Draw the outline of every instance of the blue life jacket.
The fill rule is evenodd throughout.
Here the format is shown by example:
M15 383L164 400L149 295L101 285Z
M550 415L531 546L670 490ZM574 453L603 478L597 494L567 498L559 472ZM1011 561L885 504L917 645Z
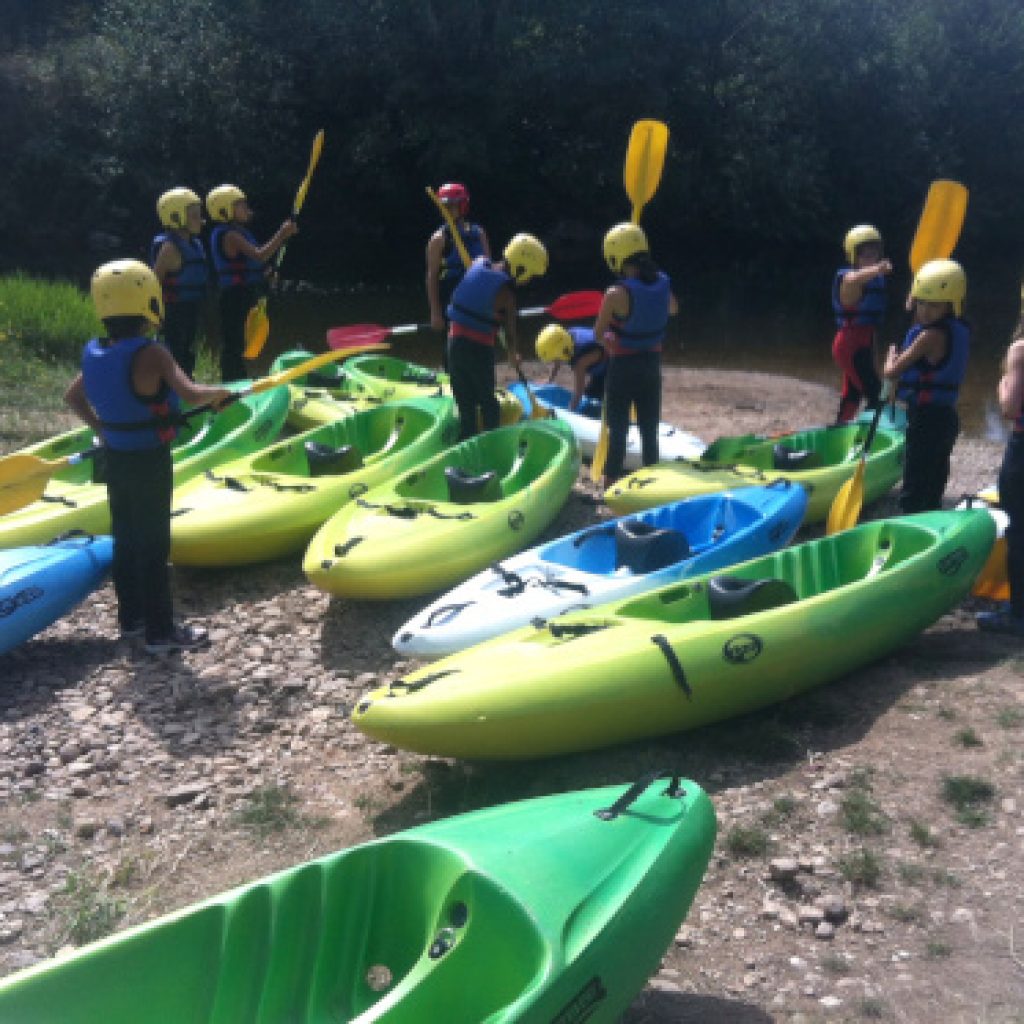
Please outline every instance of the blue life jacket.
M900 347L900 351L906 351L923 330L930 328L943 329L949 340L947 353L940 363L933 366L921 359L901 375L896 396L910 405L939 405L954 406L965 375L969 353L971 329L963 319L952 316L936 323L927 325L916 324L911 327Z
M99 416L104 442L112 449L120 451L150 450L168 443L176 437L180 406L177 395L163 383L157 396L139 397L133 389L131 375L135 355L149 345L158 343L147 337L136 337L113 342L107 339L92 338L84 347L81 368L86 397Z
M615 335L614 356L660 351L668 323L671 288L670 280L664 272L659 271L656 280L648 284L637 278L622 278L616 283L626 289L630 297L630 313L623 321L613 320L611 327Z
M446 312L448 319L452 325L468 329L471 335L482 335L475 339L492 345L499 322L495 315L495 301L502 288L513 283L511 276L495 268L490 260L480 257L474 260L464 277L455 288Z
M840 289L843 278L855 268L846 267L836 271L832 288L832 304L837 326L864 325L881 326L887 306L884 275L878 275L865 283L860 301L851 309L844 307L840 300Z
M588 379L592 382L596 383L604 379L607 373L608 361L605 348L596 342L593 328L572 327L567 330L573 341L574 350L568 364L573 368L582 359L596 350L600 352L602 358L590 367L587 372Z
M252 285L261 285L264 281L264 265L256 260L241 254L230 260L223 251L224 236L230 231L236 231L256 247L256 238L245 228L235 223L219 224L213 231L211 237L211 253L220 289Z
M155 266L158 254L164 243L170 241L177 249L181 258L181 266L178 271L167 274L162 283L163 297L165 304L201 302L205 295L208 278L208 271L205 248L201 239L195 236L186 241L174 232L168 231L154 236L150 251L150 265Z
M443 239L442 258L439 273L440 279L452 286L464 276L465 270L458 248L453 241L451 232L447 224L442 227ZM482 231L479 225L466 222L464 228L462 223L458 224L459 234L471 260L485 255Z

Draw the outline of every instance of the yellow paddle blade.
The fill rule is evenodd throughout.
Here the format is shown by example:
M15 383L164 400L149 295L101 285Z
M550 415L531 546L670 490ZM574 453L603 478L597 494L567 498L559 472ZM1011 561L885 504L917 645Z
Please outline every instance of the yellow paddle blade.
M269 336L270 323L266 311L266 298L264 297L254 306L250 310L247 316L245 326L245 337L246 343L243 355L247 359L257 358L264 347Z
M607 457L609 442L609 433L606 419L602 411L600 432L590 466L590 478L593 483L599 484L602 478Z
M299 187L293 205L293 217L298 215L305 201L314 171L318 163L323 148L324 138L324 130L320 129L315 137L312 146L309 164L306 174Z
M1007 559L1007 545L1004 537L996 540L988 559L976 579L972 589L972 595L997 601L1010 601Z
M910 265L912 273L916 274L923 265L931 260L949 258L956 246L964 222L968 198L968 189L957 181L941 179L931 182L910 251Z
M69 460L48 460L25 453L16 453L0 459L0 515L6 514L34 502L42 496L52 474L67 465Z
M851 528L857 524L863 505L866 456L861 458L852 477L841 486L830 508L826 523L826 536Z
M632 204L632 222L638 224L643 206L653 197L659 185L663 169L669 134L668 126L656 120L639 120L633 126L628 145L624 170L625 189Z

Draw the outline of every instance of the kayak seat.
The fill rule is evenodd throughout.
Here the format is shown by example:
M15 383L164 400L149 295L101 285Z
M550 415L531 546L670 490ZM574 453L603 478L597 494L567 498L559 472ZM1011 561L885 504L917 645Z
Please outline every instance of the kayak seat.
M404 383L408 383L425 386L433 386L439 384L437 374L429 371L406 369L401 372L400 382Z
M347 378L344 372L329 373L321 371L315 371L307 375L306 380L306 386L313 388L337 389L343 386Z
M470 504L498 500L502 495L500 482L494 470L475 475L470 474L460 466L450 466L445 469L445 474L450 500L459 504Z
M362 468L363 462L361 452L351 444L342 445L336 448L319 442L307 441L304 445L310 475L314 477L329 475L340 475Z
M730 619L764 611L796 602L798 598L793 586L787 581L775 578L746 580L729 577L711 577L707 583L710 617L714 620Z
M690 546L684 534L678 530L657 528L639 520L625 520L616 524L615 533L616 569L627 568L634 574L641 575L659 570L682 560L690 555Z
M811 449L795 450L785 447L782 443L777 443L772 447L773 467L778 470L790 471L811 469L821 466L821 458L818 452Z

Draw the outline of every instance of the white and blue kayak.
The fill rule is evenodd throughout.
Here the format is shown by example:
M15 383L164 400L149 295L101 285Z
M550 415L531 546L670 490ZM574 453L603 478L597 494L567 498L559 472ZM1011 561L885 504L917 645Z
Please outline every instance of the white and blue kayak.
M111 537L82 534L58 538L46 545L18 547L0 551L0 654L5 653L36 634L67 613L103 582L112 563L113 545Z
M591 459L598 441L601 427L602 402L585 396L576 411L570 411L569 404L573 393L569 389L555 384L530 384L530 390L537 398L539 404L554 411L556 417L568 423L576 436L584 459ZM660 423L659 428L659 460L698 459L708 445L702 439L667 423ZM638 428L632 424L628 434L624 468L632 470L642 466L642 447ZM507 388L522 405L527 416L532 411L532 402L522 383L512 383Z
M675 502L593 526L523 552L489 568L451 590L407 622L393 637L392 646L401 653L429 659L452 654L540 619L549 619L562 613L622 599L778 550L788 544L801 524L809 497L803 487L781 479L768 487L749 487Z

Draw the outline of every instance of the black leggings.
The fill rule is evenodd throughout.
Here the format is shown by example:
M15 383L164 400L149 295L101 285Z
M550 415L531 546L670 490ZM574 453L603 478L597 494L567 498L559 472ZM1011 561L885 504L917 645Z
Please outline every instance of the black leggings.
M611 483L622 475L629 430L630 407L635 406L638 428L642 443L642 459L645 466L653 465L659 458L658 431L661 407L661 381L660 352L646 352L637 354L611 358L607 372L605 388L605 412L608 431L608 447L604 476Z
M221 379L225 382L246 379L248 374L243 355L245 347L245 325L248 314L259 299L258 289L250 286L237 286L221 290L219 302L221 326L221 344L220 361Z
M458 410L460 425L460 439L464 440L478 433L478 414L484 430L492 430L500 425L500 408L495 392L496 386L494 348L460 336L448 338L448 368L452 391Z
M168 561L170 549L170 516L173 484L171 452L167 446L154 449L128 452L106 449L106 476L114 546L112 573L118 604L118 617L122 628L134 628L144 623L147 641L161 640L171 634L173 626Z
M164 342L176 361L188 377L193 377L196 361L196 350L195 343L202 307L200 302L167 303L163 331Z
M1015 616L1024 617L1024 433L1014 433L1007 444L998 480L1000 505L1009 515L1009 525L1006 531L1008 577L1010 589L1011 610Z
M900 507L903 512L909 513L941 509L943 495L950 473L951 452L959 432L959 418L953 406L927 404L908 408L903 486L900 498Z

